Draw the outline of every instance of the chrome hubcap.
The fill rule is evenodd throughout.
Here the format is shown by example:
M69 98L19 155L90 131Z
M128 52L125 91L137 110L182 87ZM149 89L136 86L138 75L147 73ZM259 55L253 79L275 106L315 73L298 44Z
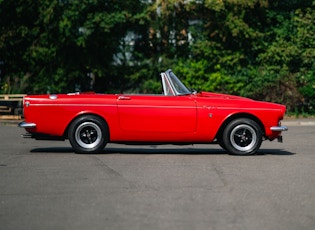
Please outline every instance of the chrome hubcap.
M257 136L255 130L250 126L245 124L241 124L241 125L236 126L232 131L230 135L230 139L232 146L236 149L240 151L249 151L254 147L256 142L257 142Z
M76 142L82 147L85 148L93 148L97 146L101 141L102 135L101 129L95 123L91 122L85 122L81 124L80 124L76 130L75 135Z

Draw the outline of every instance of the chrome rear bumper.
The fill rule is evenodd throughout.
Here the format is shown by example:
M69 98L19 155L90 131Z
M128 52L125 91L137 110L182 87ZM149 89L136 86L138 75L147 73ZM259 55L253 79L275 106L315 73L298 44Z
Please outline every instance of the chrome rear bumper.
M20 123L17 125L21 128L36 128L36 124L35 123L27 122L24 121Z

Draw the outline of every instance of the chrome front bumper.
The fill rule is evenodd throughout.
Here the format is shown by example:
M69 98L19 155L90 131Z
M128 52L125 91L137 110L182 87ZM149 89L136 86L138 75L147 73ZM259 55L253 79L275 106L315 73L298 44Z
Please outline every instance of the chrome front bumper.
M35 123L27 122L24 121L20 123L17 125L21 128L36 128L36 124Z
M277 132L287 131L288 129L288 127L284 126L273 126L269 128L271 129L269 130ZM281 142L282 144L283 140L283 139L281 135L280 134L277 138L278 142Z
M273 126L269 128L271 129L269 130L273 131L282 132L282 131L286 131L289 129L285 126Z

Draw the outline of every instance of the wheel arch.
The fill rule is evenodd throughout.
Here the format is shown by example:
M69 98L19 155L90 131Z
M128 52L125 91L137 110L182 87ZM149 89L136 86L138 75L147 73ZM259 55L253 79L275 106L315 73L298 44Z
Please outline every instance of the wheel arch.
M243 118L247 118L252 120L256 122L259 126L262 132L263 136L265 136L265 129L263 124L259 118L254 115L247 113L237 113L227 117L221 125L216 135L216 138L218 141L223 138L222 137L224 130L228 124L232 121L236 119Z
M107 129L107 132L108 136L107 134L108 139L106 141L108 142L110 139L110 135L109 126L105 118L97 114L93 113L82 113L72 118L72 119L68 124L65 130L64 129L63 137L66 139L68 139L68 134L69 128L74 121L79 118L86 116L92 116L100 118L106 125Z

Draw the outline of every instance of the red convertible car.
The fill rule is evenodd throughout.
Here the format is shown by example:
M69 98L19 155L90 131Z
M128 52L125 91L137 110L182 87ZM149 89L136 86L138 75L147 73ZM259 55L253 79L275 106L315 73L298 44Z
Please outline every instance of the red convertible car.
M237 96L206 92L197 93L188 89L175 75L173 71L169 70L160 74L163 87L163 94L108 94L82 93L35 95L25 96L23 102L25 120L18 125L26 129L28 133L22 136L43 140L63 140L68 139L76 153L96 153L102 151L107 143L144 144L177 144L212 143L218 144L229 153L239 155L248 155L256 153L264 139L282 141L281 131L286 131L287 127L280 125L287 108L283 105L258 101Z

